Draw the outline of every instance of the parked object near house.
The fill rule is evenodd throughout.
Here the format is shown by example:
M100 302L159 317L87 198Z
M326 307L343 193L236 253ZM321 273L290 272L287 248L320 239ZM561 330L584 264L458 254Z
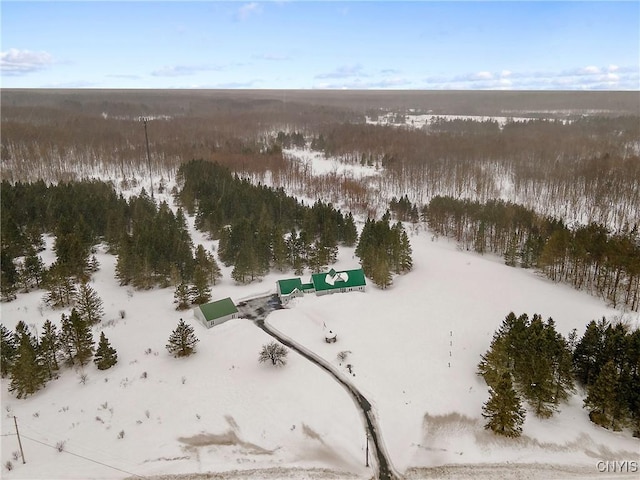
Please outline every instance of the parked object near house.
M199 306L194 309L194 316L198 319L208 328L218 325L232 319L238 318L238 311L235 305L231 299L229 297Z

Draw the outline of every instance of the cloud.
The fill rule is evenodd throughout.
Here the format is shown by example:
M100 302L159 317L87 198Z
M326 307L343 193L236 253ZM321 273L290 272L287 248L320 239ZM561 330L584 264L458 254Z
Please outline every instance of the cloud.
M139 79L143 78L139 75L131 74L107 74L106 76L110 78L129 79Z
M405 78L397 78L375 79L364 80L357 78L359 79L346 79L345 81L323 82L319 82L311 88L318 89L388 89L407 87L413 83Z
M317 79L335 79L356 77L369 76L364 73L361 65L357 64L355 65L346 65L338 67L334 71L326 73L317 74L315 77Z
M253 59L261 60L276 61L280 61L289 60L290 58L289 56L285 55L278 54L262 53L264 54L259 54L253 55Z
M640 85L640 70L636 67L610 65L605 67L591 66L577 67L561 71L525 71L513 72L509 70L503 70L499 72L471 72L466 74L449 77L435 76L424 78L420 88L433 89L486 89L497 90L501 89L518 90L637 90Z
M256 14L256 15L262 13L262 8L260 4L256 2L250 2L252 3L245 4L239 8L237 12L235 17L237 21L242 21L246 20L250 16Z
M158 77L172 77L193 75L200 72L207 71L219 71L223 69L222 67L210 65L175 65L173 66L166 66L152 72L151 75Z
M14 76L23 75L41 70L50 66L53 62L53 57L47 52L43 51L39 52L35 52L27 50L9 49L8 51L0 52L0 71L4 74Z

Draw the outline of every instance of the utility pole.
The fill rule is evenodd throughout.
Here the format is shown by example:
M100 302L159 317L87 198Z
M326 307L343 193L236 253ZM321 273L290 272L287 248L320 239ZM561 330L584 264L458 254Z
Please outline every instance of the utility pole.
M146 144L146 148L148 164L150 180L150 187L151 199L154 200L153 185L151 167L151 161L149 143L147 129L147 124L148 118L146 117L142 117L142 120L144 124L145 136Z
M17 419L15 415L14 417L14 422L20 450L21 455L23 464L27 463L26 462L24 457L23 448L21 442L20 436L18 428Z
M366 467L369 467L369 434L367 431L366 436Z

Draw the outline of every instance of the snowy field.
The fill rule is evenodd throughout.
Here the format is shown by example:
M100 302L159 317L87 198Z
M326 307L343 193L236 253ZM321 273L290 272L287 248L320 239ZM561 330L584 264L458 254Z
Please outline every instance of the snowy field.
M525 117L491 116L469 115L446 115L422 114L410 113L402 116L404 123L397 123L398 115L392 112L386 114L380 115L376 118L365 116L366 123L376 125L382 125L401 126L418 129L424 128L438 121L467 120L478 122L483 122L494 121L502 128L506 123L513 122L524 122L536 119L535 118Z
M114 479L168 475L172 478L206 478L197 474L220 472L215 478L298 478L302 479L371 478L373 470L365 468L365 432L359 412L350 397L330 376L292 352L287 366L279 370L257 362L260 347L272 339L246 319L233 320L207 331L190 313L174 311L172 288L141 292L119 286L114 276L115 259L100 247L97 256L101 266L91 283L105 303L105 318L94 330L95 340L103 330L118 353L119 363L110 370L98 371L92 363L82 371L63 370L59 379L28 399L18 400L8 392L8 380L2 380L2 479ZM634 475L603 475L597 471L597 461L639 460L640 441L626 432L609 432L590 423L579 393L551 419L542 421L528 414L520 440L504 440L484 431L480 411L489 394L483 380L474 373L481 354L487 349L493 332L510 311L553 317L564 336L577 327L580 336L590 319L621 318L638 326L639 316L613 310L594 297L545 280L531 271L506 267L500 259L457 250L455 243L421 230L412 233L414 271L395 280L393 287L383 292L371 284L366 292L299 298L268 318L270 324L335 365L374 404L385 445L396 470L411 478L630 478ZM34 291L0 307L3 324L12 329L20 319L38 330L47 318L58 324L63 310L51 310L42 303L44 291ZM234 285L229 268L223 268L224 280L212 288L214 300L228 296L237 301L275 291L275 280L293 275L272 273L259 282L244 286ZM173 359L164 346L181 317L194 326L199 342L196 355L186 359ZM358 267L352 249L341 248L337 269ZM27 464L12 458L18 447L13 418L18 419ZM211 249L215 244L196 231L190 218L193 241ZM324 327L338 332L338 342L330 345L324 342ZM51 238L43 258L47 264L53 261ZM336 356L343 351L349 352L341 363ZM80 382L82 372L89 377L85 385ZM3 469L9 459L15 469Z

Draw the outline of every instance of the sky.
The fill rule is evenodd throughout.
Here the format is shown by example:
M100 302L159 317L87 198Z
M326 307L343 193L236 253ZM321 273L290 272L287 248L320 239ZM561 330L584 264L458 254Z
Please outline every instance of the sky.
M634 1L469 1L263 1L255 2L179 1L1 1L0 63L1 88L179 88L286 89L379 89L640 90L640 2Z

